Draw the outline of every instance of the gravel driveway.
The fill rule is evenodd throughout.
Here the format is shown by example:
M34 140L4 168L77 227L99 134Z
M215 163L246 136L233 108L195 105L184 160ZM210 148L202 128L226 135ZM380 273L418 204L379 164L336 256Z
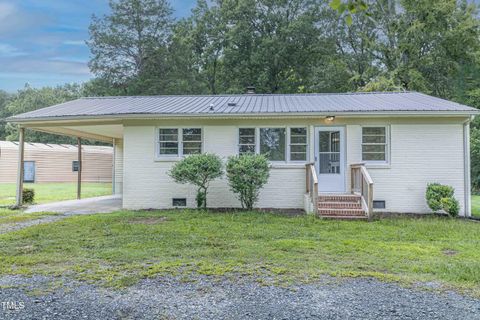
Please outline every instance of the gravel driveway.
M261 285L249 279L214 279L206 277L198 277L188 281L170 277L144 280L136 285L124 290L115 290L100 288L66 279L59 279L36 276L32 278L7 276L0 278L0 319L199 319L393 319L480 319L480 301L453 293L435 293L423 290L406 289L394 284L384 283L371 279L347 279L339 280L330 278L314 284L300 285L285 288ZM18 311L4 311L5 301L17 307Z

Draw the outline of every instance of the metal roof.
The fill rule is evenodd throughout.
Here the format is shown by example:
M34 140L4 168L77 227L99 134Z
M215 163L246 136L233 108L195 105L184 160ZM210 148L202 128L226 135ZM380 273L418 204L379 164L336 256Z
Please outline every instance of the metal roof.
M119 97L97 97L83 98L11 117L9 121L22 121L46 119L87 117L92 118L110 116L120 117L124 116L145 115L157 116L168 115L184 116L203 115L207 116L222 115L238 116L249 115L262 115L279 114L279 115L320 113L324 114L333 113L371 113L442 112L475 113L479 110L461 104L416 92L385 92L381 93L354 93L332 94L253 94L231 95L173 96L141 96Z

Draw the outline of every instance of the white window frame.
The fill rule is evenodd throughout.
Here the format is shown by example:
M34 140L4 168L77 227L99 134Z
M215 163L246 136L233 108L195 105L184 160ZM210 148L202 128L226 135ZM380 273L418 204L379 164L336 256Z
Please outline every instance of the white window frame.
M237 127L237 149L236 151L237 155L240 155L240 146L243 145L247 145L245 144L241 144L240 141L240 129L254 129L254 149L255 149L254 153L257 154L259 150L257 148L259 145L259 132L256 127L252 126L239 126L241 127Z
M390 163L390 147L391 143L390 138L390 125L362 125L360 135L361 133L360 141L361 145L360 149L362 162L366 164L367 165L389 165ZM385 160L364 160L363 157L363 128L385 128ZM371 145L371 143L367 143L367 145Z
M162 126L155 128L155 159L158 160L171 161L180 160L185 157L190 155L183 155L183 129L201 129L201 153L204 153L204 130L203 126L180 126L182 127L174 126ZM178 151L176 155L174 154L168 155L164 154L160 154L160 143L159 130L162 129L178 129Z
M307 163L309 158L309 127L307 126L291 126L287 127L287 142L288 140L287 149L287 153L288 157L287 158L289 162L294 163ZM294 128L303 128L306 130L305 137L306 140L305 145L306 146L305 155L306 155L305 160L291 160L291 144L292 146L291 139L291 129L293 129ZM294 144L297 145L301 145L299 144Z
M240 147L240 129L255 129L255 154L260 154L260 129L271 129L280 128L286 130L285 145L285 161L275 161L269 160L269 162L276 164L283 164L287 163L298 164L303 164L308 163L310 156L310 133L310 127L306 125L277 126L250 126L246 125L244 126L237 126L237 143L236 154L240 155L239 149ZM290 138L291 136L290 128L306 128L306 160L291 160L290 158L291 142Z

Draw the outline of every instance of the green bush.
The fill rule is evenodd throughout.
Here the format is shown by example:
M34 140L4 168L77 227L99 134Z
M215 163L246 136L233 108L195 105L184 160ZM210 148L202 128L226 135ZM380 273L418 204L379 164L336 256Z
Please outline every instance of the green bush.
M451 216L454 217L458 216L458 215L460 208L459 203L455 198L451 197L452 198L442 198L441 201L442 206L443 210Z
M23 189L22 198L22 202L26 204L30 204L34 202L35 194L35 193L34 189L29 188L25 188Z
M175 164L169 172L169 176L173 178L177 182L183 184L191 184L197 187L197 193L196 197L197 207L201 207L206 208L207 204L207 190L209 186L209 183L215 179L220 178L223 174L223 165L219 156L212 154L197 154L188 156Z
M442 185L437 183L428 184L426 192L426 200L428 205L432 211L436 212L440 210L444 210L448 214L452 216L457 216L460 209L459 202L455 199L454 194L454 188L450 186L446 185Z
M438 183L431 183L427 185L426 196L426 200L429 207L435 212L441 210L442 206L441 199L446 198L453 198L454 192L453 186L442 185Z
M242 207L251 210L258 199L259 193L262 187L267 183L269 176L269 163L265 155L245 154L243 155L229 157L226 167L226 172L231 189L237 196L241 203Z

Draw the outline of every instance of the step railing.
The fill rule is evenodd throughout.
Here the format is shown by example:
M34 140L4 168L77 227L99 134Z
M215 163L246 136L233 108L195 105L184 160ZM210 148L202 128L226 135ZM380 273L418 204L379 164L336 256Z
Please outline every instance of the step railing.
M313 210L316 215L318 212L318 178L315 167L315 163L307 163L306 166L306 195L307 193L313 206Z
M373 189L374 183L363 162L358 164L350 164L351 174L351 192L354 194L358 194L361 196L362 204L366 211L368 218L371 218L373 211Z

